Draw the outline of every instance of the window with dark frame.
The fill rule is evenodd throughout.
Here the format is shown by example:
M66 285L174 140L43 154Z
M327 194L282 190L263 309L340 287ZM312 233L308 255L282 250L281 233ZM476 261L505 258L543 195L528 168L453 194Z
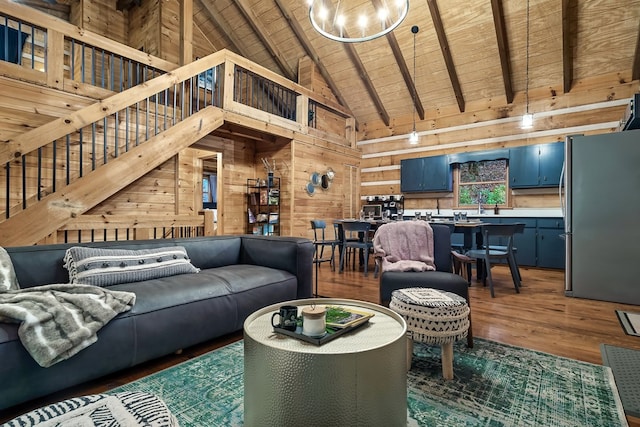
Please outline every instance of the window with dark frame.
M457 207L476 207L479 203L486 205L503 207L507 206L508 202L507 193L508 195L508 162L504 159L497 160L487 160L466 162L457 164L455 169L457 176L456 183Z

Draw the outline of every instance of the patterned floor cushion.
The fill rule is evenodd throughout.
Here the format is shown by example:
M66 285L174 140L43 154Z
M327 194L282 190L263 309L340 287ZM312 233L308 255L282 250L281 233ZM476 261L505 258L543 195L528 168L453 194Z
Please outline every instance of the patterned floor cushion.
M123 392L112 395L106 394L89 395L73 398L36 409L7 422L6 427L30 426L37 427L105 427L109 426L146 427L179 427L178 423L163 401L151 394L139 392Z

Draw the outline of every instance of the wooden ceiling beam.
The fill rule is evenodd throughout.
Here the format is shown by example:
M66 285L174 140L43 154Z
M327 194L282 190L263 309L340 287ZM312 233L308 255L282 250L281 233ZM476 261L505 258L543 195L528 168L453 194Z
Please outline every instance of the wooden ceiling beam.
M247 51L241 46L243 46L241 42L235 35L235 33L225 21L217 18L219 13L214 9L210 0L195 0L199 2L200 7L206 11L212 22L219 27L229 40L230 44L229 49L237 53L246 58L250 57Z
M405 83L414 103L414 106L418 115L422 121L425 117L425 113L423 105L421 101L415 85L415 76L412 77L408 68L401 50L393 32L389 32L386 37ZM373 3L376 9L382 9L384 6L381 0L372 0ZM391 25L387 17L387 27Z
M245 0L235 0L234 3L240 11L257 36L273 58L286 77L295 82L297 73L292 69L284 58L284 56L275 44L271 41L272 37L262 26L258 24L260 22L260 18Z
M194 26L194 31L196 31L208 44L211 51L212 52L216 52L224 48L225 47L220 47L213 43L211 39L205 34L200 25L201 24L195 23Z
M386 126L390 126L390 117L383 104L376 90L374 85L369 76L355 48L352 43L342 43L345 50L364 85L367 92L375 106L378 114ZM346 31L344 31L345 37L349 37Z
M275 0L275 2L286 21L306 53L312 60L318 69L321 75L335 96L338 102L353 116L352 112L348 105L347 101L341 93L332 77L320 59L318 54L312 46L304 31L297 20L293 19L290 12L281 0Z
M460 113L465 111L465 102L451 53L446 36L436 0L427 0L429 8L439 42L448 72L451 83L458 105Z
M571 89L573 81L573 47L575 44L576 39L577 15L577 7L576 0L562 0L562 46L563 68L563 92L568 93Z
M514 93L512 85L511 76L512 75L510 61L510 56L503 10L502 0L491 0L494 23L501 66L503 78L505 94L507 103L512 103L514 98Z

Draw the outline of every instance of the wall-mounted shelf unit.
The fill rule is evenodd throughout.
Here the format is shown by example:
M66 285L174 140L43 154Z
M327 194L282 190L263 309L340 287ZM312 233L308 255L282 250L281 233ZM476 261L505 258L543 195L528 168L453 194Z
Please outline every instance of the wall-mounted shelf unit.
M250 234L263 235L280 235L280 177L273 177L273 179L268 181L257 179L247 179L247 232Z

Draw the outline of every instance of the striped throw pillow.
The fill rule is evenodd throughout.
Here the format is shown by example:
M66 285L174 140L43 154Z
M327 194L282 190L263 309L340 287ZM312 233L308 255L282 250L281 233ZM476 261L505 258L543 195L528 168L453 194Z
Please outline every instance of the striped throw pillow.
M64 258L64 266L69 272L69 282L75 284L89 284L103 287L123 283L135 282L176 275L199 272L200 270L191 264L185 248L181 246L164 247L151 249L132 250L95 248L75 246L67 249Z

